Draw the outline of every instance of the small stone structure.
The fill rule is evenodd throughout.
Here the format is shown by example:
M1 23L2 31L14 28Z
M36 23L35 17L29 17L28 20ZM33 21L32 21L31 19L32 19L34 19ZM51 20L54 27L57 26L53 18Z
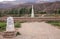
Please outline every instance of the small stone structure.
M4 38L11 38L16 37L16 32L14 31L10 31L12 32L4 32L3 35Z
M14 22L13 17L9 17L7 18L7 22L6 31L3 33L3 37L6 38L11 38L16 36L16 32L14 26Z

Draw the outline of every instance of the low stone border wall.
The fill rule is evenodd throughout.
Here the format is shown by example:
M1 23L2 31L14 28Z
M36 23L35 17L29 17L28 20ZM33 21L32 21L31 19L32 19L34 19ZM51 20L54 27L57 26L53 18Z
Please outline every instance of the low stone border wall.
M35 18L27 17L23 18L25 17L14 17L14 21L19 21L23 22L21 21L26 22L30 22L35 21L33 22L38 21L60 21L60 17L33 17ZM6 17L4 18L0 18L0 21L6 21L7 18Z

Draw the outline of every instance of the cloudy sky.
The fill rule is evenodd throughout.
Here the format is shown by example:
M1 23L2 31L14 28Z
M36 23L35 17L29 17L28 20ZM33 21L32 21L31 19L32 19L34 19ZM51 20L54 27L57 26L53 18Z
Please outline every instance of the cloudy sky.
M52 1L50 2L55 1L56 1L56 0L0 0L0 2L6 1L10 1L21 2L35 2L46 1ZM57 0L58 1L60 1L60 0Z
M0 0L0 2L7 1L16 1L14 0Z

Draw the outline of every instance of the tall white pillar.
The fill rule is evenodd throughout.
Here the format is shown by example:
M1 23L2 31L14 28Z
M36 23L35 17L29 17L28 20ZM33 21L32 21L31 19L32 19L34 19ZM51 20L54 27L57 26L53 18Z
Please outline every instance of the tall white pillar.
M34 13L33 4L32 7L31 17L34 17Z

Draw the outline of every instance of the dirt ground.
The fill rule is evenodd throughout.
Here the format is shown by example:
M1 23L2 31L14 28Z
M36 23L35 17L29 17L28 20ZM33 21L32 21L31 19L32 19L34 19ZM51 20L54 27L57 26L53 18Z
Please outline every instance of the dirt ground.
M51 25L44 22L32 22L28 23L29 22L25 23L22 23L21 25L22 27L17 30L22 34L14 38L10 38L13 39L60 39L60 29L57 28ZM5 38L0 38L0 39L4 39ZM1 36L0 35L0 37L1 37Z

